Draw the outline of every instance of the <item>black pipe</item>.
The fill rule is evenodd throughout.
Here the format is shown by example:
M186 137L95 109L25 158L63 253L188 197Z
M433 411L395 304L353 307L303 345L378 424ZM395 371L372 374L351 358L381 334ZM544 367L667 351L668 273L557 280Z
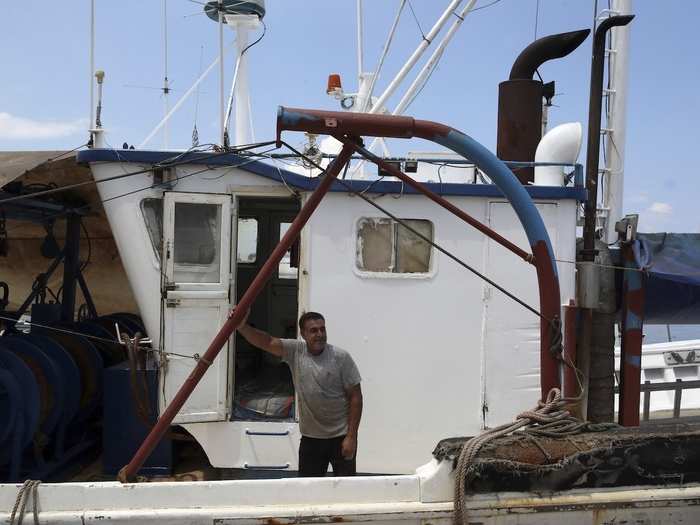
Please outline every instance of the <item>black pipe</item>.
M591 31L586 29L577 31L547 36L539 39L527 46L516 59L511 70L510 79L499 84L497 154L500 159L510 161L533 162L537 146L541 138L542 126L542 100L544 93L544 87L541 81L532 79L536 69L546 61L566 56L579 46ZM519 168L512 170L523 185L534 181L534 168Z
M585 29L569 32L546 36L534 41L523 50L516 59L513 65L510 73L509 80L528 79L532 79L537 69L546 61L558 58L563 58L578 48L590 33L590 29Z
M66 234L64 250L64 269L61 304L61 321L73 322L75 309L77 277L80 271L80 262L79 258L80 246L80 231L81 217L73 212L66 215Z
M621 16L612 16L604 20L595 31L592 54L589 106L588 133L586 163L586 180L587 198L584 210L583 247L581 255L583 261L594 261L597 250L595 250L595 231L597 204L598 171L599 167L601 118L603 91L603 82L606 34L612 27L628 25L635 15L623 15Z

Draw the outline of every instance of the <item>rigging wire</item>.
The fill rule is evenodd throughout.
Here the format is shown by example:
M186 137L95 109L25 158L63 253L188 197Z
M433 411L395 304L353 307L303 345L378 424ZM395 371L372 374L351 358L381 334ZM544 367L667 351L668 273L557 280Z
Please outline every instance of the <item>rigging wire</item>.
M198 113L200 91L200 87L198 83L195 94L195 106L193 127L192 134L192 147L197 147L199 144L199 139L197 127ZM203 59L203 55L204 47L202 44L200 47L200 59L198 77L200 77L202 73Z
M29 321L21 321L22 325L27 325L69 335L82 337L88 339L97 341L126 347L126 343L120 342L114 339L110 339L93 335L66 329ZM145 346L139 345L137 348L143 351L157 353L196 360L200 357L196 354L191 356L172 352L161 352L149 346ZM7 321L13 323L19 323L21 320L8 316L0 315L0 320Z
M499 3L502 0L493 0L493 1L489 3L482 6L476 7L471 10L471 12L472 12L488 8L493 6Z
M411 0L408 0L408 5L420 33L423 39L423 40L427 40L424 31L423 31L417 16L412 5L412 4Z
M159 187L153 185L115 196L104 201L100 201L102 204L111 200L115 200L119 198L124 197L137 192L156 187ZM42 217L44 220L49 221L62 217L66 212L62 211ZM175 179L175 182L184 178L204 172L213 169L215 169L210 166L204 170L203 170ZM85 205L72 209L73 212L79 212L86 211L90 208L90 204L85 204ZM143 171L137 172L127 172L117 177L123 177L131 175L135 175L143 173ZM22 228L23 224L19 224L13 227L6 228L6 231L10 231ZM85 181L86 185L88 183L106 182L113 179L104 179L100 181ZM248 156L258 156L262 158L269 158L269 155L262 155L253 153ZM38 193L31 193L33 194L22 195L21 197L32 198ZM259 145L270 145L276 141L269 141L267 142L259 143ZM230 167L239 167L249 163L256 159L252 159L250 162L246 162ZM149 170L145 170L146 172L158 166L154 164ZM232 152L220 152L219 155L230 153ZM178 158L182 155L178 153L178 156L171 158ZM249 147L244 149L250 149L254 146ZM186 164L188 162L182 162L182 164ZM168 165L166 167L170 167L173 165ZM54 189L60 189L65 187L63 187ZM289 192L293 192L291 188Z
M193 161L188 159L176 161L192 151L188 150L168 159L154 164L147 168L110 177L98 181L94 180L84 181L59 187L24 195L17 195L0 200L0 204L48 195L65 191L86 185L103 183L149 172L156 168L162 168L175 167L182 164L192 163ZM249 145L244 145L239 148L233 148L228 150L215 152L205 157L196 159L196 163L203 163L205 160L231 154L235 154L258 147L267 146L275 143L277 141L272 141L262 142ZM174 162L170 159L177 159Z
M399 224L419 238L454 261L461 266L480 278L535 315L553 325L555 321L547 318L540 312L471 266L449 251L439 245L429 238L418 231L377 203L362 193L357 191L349 184L342 179L336 179L337 183L346 188L349 192L363 200ZM281 143L290 150L304 159L305 155L283 140ZM306 158L308 162L324 172L328 168L323 168L312 159Z
M390 48L394 35L407 0L401 0L400 4L389 32L376 68L373 74L367 96L362 112L367 112L370 108L374 89L385 60Z

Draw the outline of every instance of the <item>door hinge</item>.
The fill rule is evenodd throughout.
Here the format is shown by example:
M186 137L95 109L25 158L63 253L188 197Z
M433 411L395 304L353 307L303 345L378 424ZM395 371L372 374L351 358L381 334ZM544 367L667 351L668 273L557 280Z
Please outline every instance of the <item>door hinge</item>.
M172 308L176 307L180 305L180 299L166 299L166 307L168 308Z
M178 286L176 283L168 282L167 281L164 285L164 290L167 291L172 291L177 290Z

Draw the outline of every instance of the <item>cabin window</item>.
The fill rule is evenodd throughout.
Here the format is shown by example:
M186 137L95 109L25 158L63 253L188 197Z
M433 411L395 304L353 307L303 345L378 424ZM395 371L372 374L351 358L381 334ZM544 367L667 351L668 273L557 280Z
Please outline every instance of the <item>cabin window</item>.
M163 218L163 203L162 199L152 198L148 198L141 201L141 208L144 218L146 226L152 246L157 259L160 260L160 254L162 243L162 238L163 234L162 230Z
M429 272L431 263L431 245L420 237L402 225L392 219L378 218L362 218L358 223L356 249L356 264L359 271L400 274L416 274ZM430 221L418 219L400 219L407 225L428 239L433 240L433 225Z
M175 282L218 282L220 271L221 221L221 206L217 204L176 202L174 213L174 278ZM195 277L191 273L195 272L199 274Z
M254 218L240 218L238 221L237 246L237 263L250 264L255 263L257 259L258 233L258 221Z
M298 275L298 270L297 266L293 260L292 251L291 247L285 254L279 264L278 271L278 277L281 279L297 279ZM285 235L291 225L291 222L280 222L280 233L278 241Z

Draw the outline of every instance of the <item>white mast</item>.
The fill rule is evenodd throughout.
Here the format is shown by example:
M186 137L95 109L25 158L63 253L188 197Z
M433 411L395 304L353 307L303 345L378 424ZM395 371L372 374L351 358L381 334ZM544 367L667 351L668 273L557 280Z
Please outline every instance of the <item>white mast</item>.
M251 118L250 113L250 100L248 66L248 56L244 51L249 43L249 30L259 26L260 20L256 15L227 15L227 23L236 33L237 57L236 77L234 86L235 120L235 131L233 145L240 145L252 143L252 131L250 127Z
M358 83L362 81L363 73L364 75L363 54L363 13L362 0L357 0L356 4L357 16L357 54L358 76Z
M606 156L606 164L603 175L606 183L602 201L603 209L607 211L607 224L603 232L605 242L610 243L616 239L615 222L623 216L624 159L626 132L626 105L628 81L629 39L631 25L612 28L610 32L610 49L606 50L610 57L609 76L609 87L604 93L607 97L608 104L607 123L607 129L603 130L606 138L605 152ZM623 15L632 14L632 0L612 0L610 15Z
M222 146L225 144L225 129L224 96L224 46L223 35L224 13L223 0L218 0L218 15L219 37L219 106L220 113L219 117L220 129L220 142Z
M95 0L91 0L90 23L90 37L89 58L90 76L89 74L90 96L90 120L89 129L93 129L95 125L94 91L94 75L95 71L94 60L95 36Z

